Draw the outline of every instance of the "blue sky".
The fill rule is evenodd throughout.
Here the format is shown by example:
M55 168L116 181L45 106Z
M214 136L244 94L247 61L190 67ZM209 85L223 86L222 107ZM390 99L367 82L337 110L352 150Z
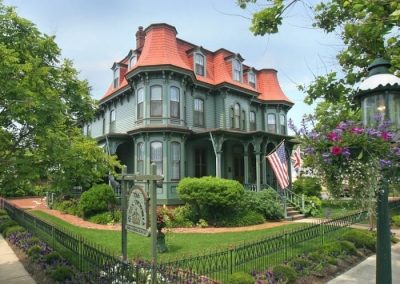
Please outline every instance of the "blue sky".
M258 69L265 68L275 68L278 72L278 77L283 91L296 104L288 114L298 126L303 114L312 112L312 107L303 104L304 94L298 91L296 85L309 83L317 75L324 74L338 67L334 56L342 46L340 40L336 37L312 28L312 12L301 4L289 10L286 16L284 25L276 35L256 37L249 31L250 21L251 10L242 10L236 5L235 0L204 0L200 1L190 0L80 0L4 0L4 4L17 7L17 13L35 23L41 32L56 36L56 42L62 50L62 56L73 60L75 68L79 70L81 79L87 79L92 87L92 96L98 99L104 94L112 80L111 65L116 61L122 59L135 44L135 36L138 26L146 27L150 24L164 22L175 26L178 32L178 37L211 50L223 48L240 53L245 60L245 63ZM310 0L309 3L317 2Z

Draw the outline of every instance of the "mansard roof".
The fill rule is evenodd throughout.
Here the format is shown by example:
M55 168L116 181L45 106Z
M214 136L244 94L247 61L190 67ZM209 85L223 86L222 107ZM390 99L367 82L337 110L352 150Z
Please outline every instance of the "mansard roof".
M217 86L221 84L226 84L241 88L254 93L261 101L283 103L294 105L291 101L283 92L279 84L277 76L277 71L273 69L264 69L258 70L252 67L243 64L242 70L246 71L251 68L254 72L256 76L256 89L244 82L240 82L233 80L232 71L232 59L237 59L242 62L244 60L240 54L221 48L213 52L206 49L183 40L176 37L177 31L173 26L163 23L149 25L144 31L141 26L136 34L137 35L141 33L144 37L144 43L137 39L136 53L138 56L137 63L128 70L129 55L119 62L121 71L119 88L115 88L111 85L101 100L105 99L121 89L127 86L127 81L125 77L143 67L166 66L173 66L192 73L197 81L208 84L212 86ZM200 51L205 57L205 77L195 74L194 69L193 54Z

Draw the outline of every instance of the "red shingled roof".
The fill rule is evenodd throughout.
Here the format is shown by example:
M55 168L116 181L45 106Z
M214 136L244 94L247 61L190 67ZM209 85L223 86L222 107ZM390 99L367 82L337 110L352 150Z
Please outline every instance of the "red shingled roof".
M121 68L120 80L120 86L115 90L111 85L102 99L106 98L127 85L125 78L126 74L141 67L163 65L172 65L190 71L194 72L193 55L193 50L200 47L176 38L177 32L175 27L165 24L153 24L145 29L145 41L136 64L128 72L127 68ZM212 85L227 83L258 94L259 99L267 101L278 101L293 104L285 95L279 85L275 70L271 69L254 70L256 75L257 89L247 84L247 76L243 76L243 82L234 81L232 75L232 58L241 57L225 49L220 49L214 52L202 49L206 58L206 76L200 76L195 74L197 80ZM127 63L128 57L119 63ZM246 65L242 67L248 68Z

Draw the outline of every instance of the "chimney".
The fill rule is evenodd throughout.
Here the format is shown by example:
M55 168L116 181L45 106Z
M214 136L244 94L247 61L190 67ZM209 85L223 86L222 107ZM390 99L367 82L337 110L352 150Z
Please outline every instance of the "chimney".
M146 33L144 31L142 26L140 26L139 25L138 30L136 33L136 49L139 49L143 47L144 46L145 38Z

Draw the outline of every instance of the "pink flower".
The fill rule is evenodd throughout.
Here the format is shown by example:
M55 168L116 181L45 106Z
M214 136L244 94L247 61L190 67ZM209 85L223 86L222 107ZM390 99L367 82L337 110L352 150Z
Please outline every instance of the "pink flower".
M355 134L360 134L364 133L364 129L363 128L353 127L351 130L352 133Z
M381 133L381 138L386 141L387 141L391 140L392 136L392 134L390 132L384 131L382 132Z
M342 154L343 150L343 148L338 146L333 146L331 149L331 151L332 155L337 156Z
M340 137L337 132L330 132L327 136L328 140L331 141L336 142L334 141L339 141L340 139Z

